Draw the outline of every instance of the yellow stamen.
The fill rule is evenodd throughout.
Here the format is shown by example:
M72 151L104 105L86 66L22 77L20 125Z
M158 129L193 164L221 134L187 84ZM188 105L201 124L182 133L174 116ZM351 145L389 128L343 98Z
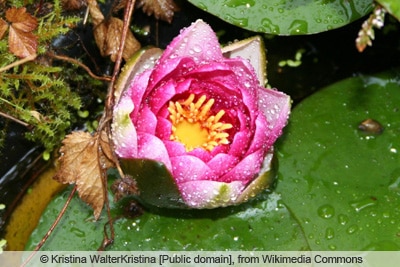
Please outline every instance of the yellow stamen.
M170 114L169 118L172 124L170 140L178 141L185 145L186 150L190 151L196 148L200 148L210 151L219 145L224 145L229 144L229 134L224 131L233 127L231 124L218 121L225 115L225 111L221 110L215 115L211 115L211 109L215 101L214 99L210 99L206 102L206 96L204 95L199 98L197 102L193 102L195 98L195 94L191 94L186 100L173 102L169 102L168 109Z

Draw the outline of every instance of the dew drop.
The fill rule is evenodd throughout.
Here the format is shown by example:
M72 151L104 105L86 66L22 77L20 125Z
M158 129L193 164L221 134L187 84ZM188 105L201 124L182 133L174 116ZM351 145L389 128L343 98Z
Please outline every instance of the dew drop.
M320 217L326 219L332 218L334 216L335 212L334 208L331 205L327 204L319 207L317 212Z
M364 209L370 206L372 206L376 205L376 198L372 197L370 197L358 201L352 202L350 204L354 209L357 212L359 212Z
M328 240L333 239L335 235L334 233L334 229L330 227L328 227L325 232L325 238Z
M353 234L354 233L358 230L358 226L357 225L353 225L349 227L346 232L349 234Z
M341 214L339 214L338 217L338 222L342 225L346 225L349 219L347 215Z

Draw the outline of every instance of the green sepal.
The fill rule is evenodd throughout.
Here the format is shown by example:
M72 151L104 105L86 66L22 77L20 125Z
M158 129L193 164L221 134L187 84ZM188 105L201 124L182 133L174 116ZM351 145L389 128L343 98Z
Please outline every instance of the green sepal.
M121 165L124 172L137 182L137 186L140 192L137 198L144 206L153 206L161 208L187 208L187 206L181 197L177 184L169 171L163 163L148 159L120 159Z

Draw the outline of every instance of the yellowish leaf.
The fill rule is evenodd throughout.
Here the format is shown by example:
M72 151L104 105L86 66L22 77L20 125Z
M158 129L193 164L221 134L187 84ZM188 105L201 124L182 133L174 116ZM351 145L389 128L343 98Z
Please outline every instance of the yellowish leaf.
M105 191L103 181L106 180L105 174L107 169L113 166L111 159L112 154L106 134L103 130L100 135L97 133L93 136L87 132L79 131L68 135L63 141L63 145L60 150L61 155L59 159L60 165L54 179L62 183L76 184L79 197L93 208L94 212L94 217L98 220L105 202Z

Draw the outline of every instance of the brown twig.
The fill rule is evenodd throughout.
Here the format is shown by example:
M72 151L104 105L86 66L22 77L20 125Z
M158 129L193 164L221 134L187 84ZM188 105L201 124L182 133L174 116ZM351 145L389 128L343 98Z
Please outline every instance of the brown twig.
M122 60L123 51L125 46L125 42L129 28L130 23L134 8L135 0L127 1L124 13L124 22L122 31L121 40L110 83L108 89L108 93L107 98L105 104L105 111L100 121L97 131L101 132L104 128L107 134L108 144L113 147L112 139L110 138L111 134L111 128L110 124L112 119L112 115L114 106L114 98L115 84L116 78L120 71ZM110 238L107 234L106 228L104 231L105 232L103 242L100 249L104 249L113 242L115 235L112 217L111 216L111 211L107 194L107 183L106 176L102 179L105 198L105 204L109 221L108 225L110 229ZM113 159L112 159L121 175L123 178L123 174L116 156L113 149L110 150L113 152Z
M66 61L79 66L83 68L92 78L105 81L110 82L112 78L108 76L97 76L90 70L91 69L81 62L73 58L63 55L58 55L51 52L48 52L47 55L56 59Z
M1 68L0 67L0 72L3 72L16 66L18 66L27 62L32 61L37 58L37 54L33 54L21 59L16 61L8 65Z
M30 128L30 124L29 124L18 119L12 116L7 114L0 111L0 116L2 116L3 117L11 120L29 129Z
M20 267L25 267L34 256L41 248L47 240L54 230L55 228L58 224L62 217L65 213L77 189L77 186L75 185L70 193L70 194L67 200L62 209L55 220L46 234L42 239L38 245L37 245L33 251L29 256L22 264Z

